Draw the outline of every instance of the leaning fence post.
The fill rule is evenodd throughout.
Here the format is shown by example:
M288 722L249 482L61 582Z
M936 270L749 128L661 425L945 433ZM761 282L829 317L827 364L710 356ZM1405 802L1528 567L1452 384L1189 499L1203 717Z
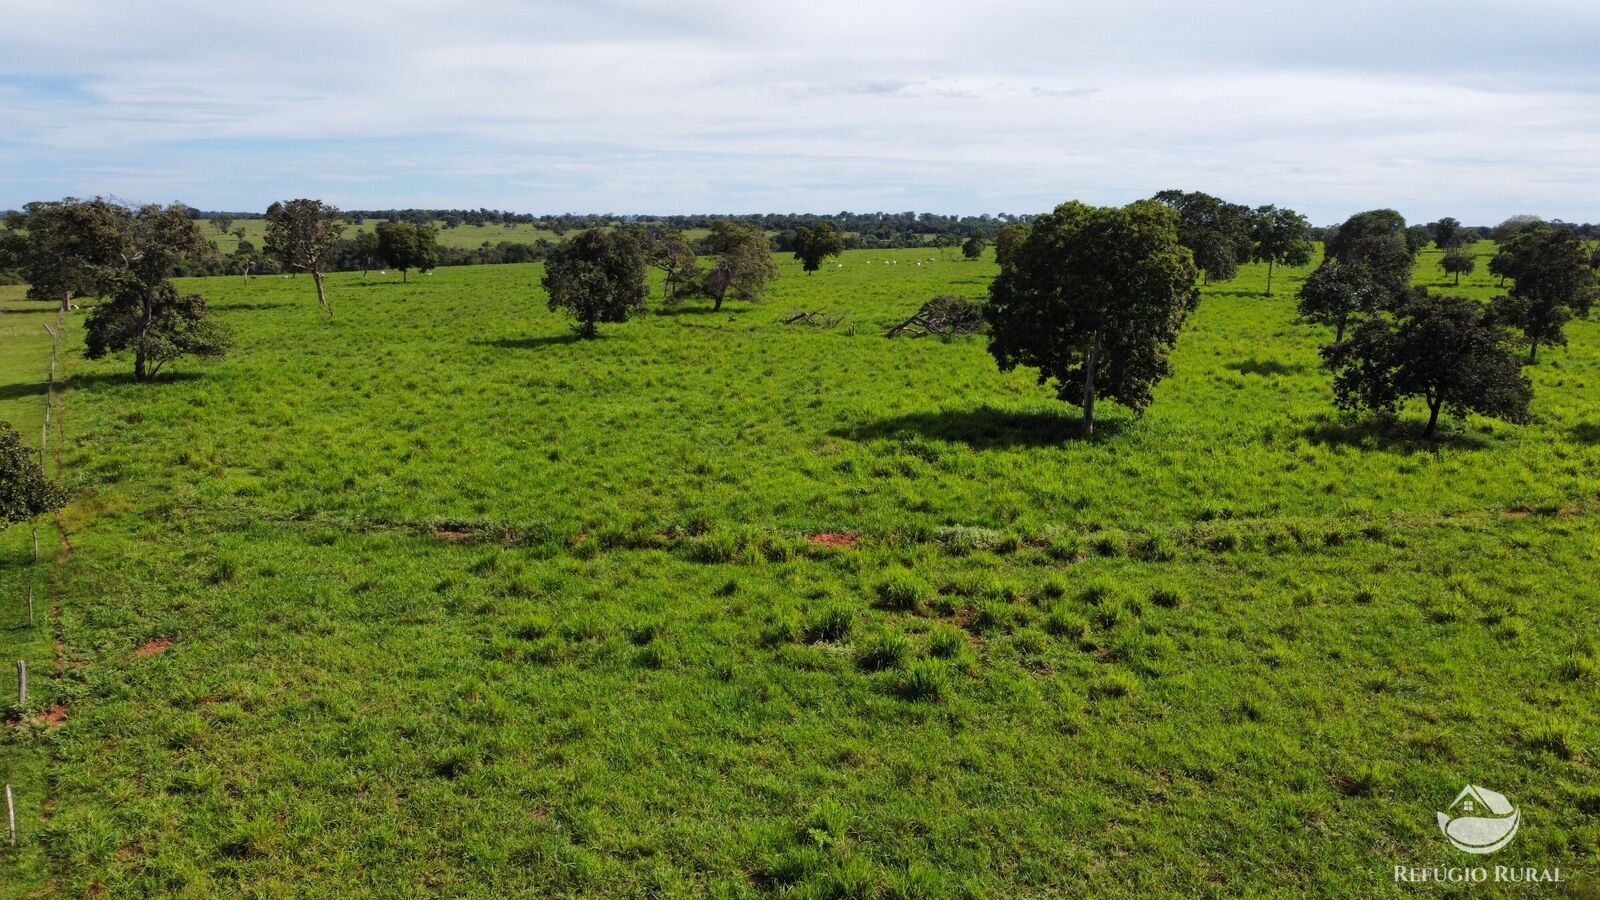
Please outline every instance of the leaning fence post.
M8 782L5 787L9 836L11 846L16 846L17 842L17 836L13 795L11 786Z
M34 586L30 583L28 593L28 624L31 628L34 624Z
M25 660L18 660L17 664L18 680L18 701L19 707L25 708L27 703L27 672Z

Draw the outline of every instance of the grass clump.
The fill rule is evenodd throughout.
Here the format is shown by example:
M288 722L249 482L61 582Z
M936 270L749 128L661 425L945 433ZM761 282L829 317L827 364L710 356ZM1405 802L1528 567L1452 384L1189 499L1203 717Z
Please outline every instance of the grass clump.
M889 610L913 612L921 609L935 597L933 589L927 582L909 570L902 567L897 567L887 571L874 587L878 605Z
M909 640L898 631L884 629L875 632L866 638L857 649L856 660L858 667L866 671L880 671L898 667L909 654L911 649Z

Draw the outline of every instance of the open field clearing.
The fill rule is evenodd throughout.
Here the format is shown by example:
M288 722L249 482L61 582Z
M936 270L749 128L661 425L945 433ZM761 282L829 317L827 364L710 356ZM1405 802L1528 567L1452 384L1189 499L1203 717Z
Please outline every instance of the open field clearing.
M34 671L24 722L6 730L0 752L17 792L22 846L3 852L9 894L131 895L1078 896L1399 895L1392 867L1458 864L1433 818L1466 783L1494 786L1523 809L1522 834L1494 863L1562 869L1576 893L1593 893L1600 840L1600 705L1600 324L1581 320L1532 368L1534 424L1457 420L1438 444L1388 436L1335 415L1317 350L1329 333L1295 321L1293 294L1310 269L1278 270L1269 299L1264 265L1205 289L1152 406L1141 418L1108 404L1095 440L1078 439L1078 415L1024 371L999 374L982 341L882 337L935 294L982 298L998 266L908 251L850 251L809 277L786 255L765 302L652 308L586 343L545 307L540 266L468 266L411 277L330 275L334 322L321 318L309 277L187 281L234 331L238 348L218 363L183 362L153 386L132 383L126 359L84 360L81 312L68 319L51 464L75 492L34 569L28 529L11 528L0 544L0 647ZM54 310L0 287L0 417L38 441ZM1476 273L1454 288L1432 249L1419 256L1415 282L1482 300L1497 294L1483 241ZM783 323L799 310L845 317L831 329ZM42 596L36 628L23 627L30 578Z

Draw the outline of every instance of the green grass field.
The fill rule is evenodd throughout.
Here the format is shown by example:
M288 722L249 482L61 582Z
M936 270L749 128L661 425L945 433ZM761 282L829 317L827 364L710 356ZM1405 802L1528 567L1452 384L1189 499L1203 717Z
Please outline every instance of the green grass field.
M0 647L35 672L26 722L6 729L0 760L18 795L20 847L0 850L9 895L358 896L1380 896L1409 894L1392 867L1478 865L1443 841L1434 818L1468 782L1506 793L1524 812L1517 841L1487 863L1562 869L1567 893L1595 895L1600 831L1596 687L1600 631L1600 324L1573 323L1570 349L1540 354L1532 426L1460 421L1439 445L1385 437L1335 416L1316 350L1330 335L1295 321L1293 293L1308 270L1280 271L1271 299L1260 266L1207 289L1146 416L1108 406L1098 438L1079 440L1077 414L1024 372L1001 375L981 342L882 337L935 293L982 297L997 267L914 251L851 252L809 278L788 258L765 303L652 311L585 343L545 307L537 265L442 269L421 278L331 276L336 323L323 321L308 278L194 281L238 337L233 355L136 386L126 360L84 361L80 313L66 330L57 468L76 493L36 572L27 528L11 528L0 545ZM51 313L0 288L0 416L38 440ZM1495 294L1483 243L1478 274L1454 288L1425 251L1417 282L1485 299ZM796 309L846 315L835 329L780 324ZM35 629L22 626L29 578L50 596Z

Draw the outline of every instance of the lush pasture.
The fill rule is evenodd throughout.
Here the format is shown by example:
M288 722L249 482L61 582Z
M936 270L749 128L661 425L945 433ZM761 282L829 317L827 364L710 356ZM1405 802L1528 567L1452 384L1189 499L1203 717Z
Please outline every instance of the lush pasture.
M69 325L60 466L79 498L62 514L74 551L47 535L48 579L60 611L38 629L6 628L0 642L38 671L29 714L65 706L64 723L10 728L0 754L22 803L23 846L0 857L19 893L477 894L1116 895L1398 894L1391 867L1470 864L1440 838L1433 818L1468 781L1503 791L1523 807L1526 825L1498 864L1557 866L1591 892L1600 826L1594 695L1600 597L1600 327L1584 322L1534 369L1537 423L1522 429L1471 419L1438 446L1380 434L1334 417L1315 349L1326 334L1294 322L1292 294L1304 272L1278 272L1276 298L1263 298L1264 269L1209 288L1148 415L1111 410L1100 438L1077 440L1077 416L1024 373L999 374L981 344L881 337L935 293L982 296L995 268L911 251L854 252L809 278L789 259L765 304L653 311L584 343L544 307L537 266L446 269L420 279L332 277L336 323L322 322L306 278L194 281L238 334L238 352L150 387L128 382L123 361L83 361L78 320ZM47 350L35 312L0 319L0 413L37 437ZM31 547L20 527L4 535L4 596L24 597ZM846 315L836 329L780 324L796 309ZM1461 293L1491 297L1488 247ZM1455 292L1429 251L1417 281Z

